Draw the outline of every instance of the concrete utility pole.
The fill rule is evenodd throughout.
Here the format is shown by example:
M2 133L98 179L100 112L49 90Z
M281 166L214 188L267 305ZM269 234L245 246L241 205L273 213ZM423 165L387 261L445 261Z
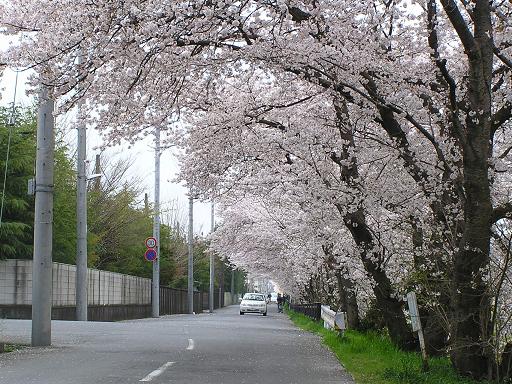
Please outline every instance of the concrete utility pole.
M39 99L37 129L36 170L35 181L35 207L34 230L33 278L32 293L32 346L46 346L51 345L51 320L52 298L52 246L53 212L54 168L54 148L55 144L54 135L54 102L49 96L47 87L43 86L39 92Z
M87 291L87 208L87 187L86 164L86 125L81 115L83 107L83 100L80 100L78 106L77 144L77 201L76 205L77 221L77 243L76 266L76 320L81 321L87 321L88 302ZM77 61L81 64L81 55Z
M214 270L214 256L213 252L210 252L209 261L209 312L213 314L214 308L214 281L215 277ZM214 207L214 202L212 199L211 208L211 233L215 232L214 231L215 220Z
M219 268L220 268L219 273L219 308L223 307L222 306L224 291L224 264L221 258Z
M145 193L144 196L144 215L149 216L149 198L148 193Z
M154 200L154 212L153 235L157 243L156 247L157 257L153 263L152 296L152 317L159 317L159 297L160 289L159 285L160 265L160 158L161 154L160 137L160 128L159 126L155 128L155 186L154 191L155 195Z
M189 202L189 220L188 243L188 313L191 314L195 311L193 306L194 302L193 281L193 198L190 191Z
M97 175L101 174L100 158L100 154L96 154L95 159L95 172L93 172ZM101 187L101 182L99 177L97 177L96 179L95 177L94 188L96 191L100 191Z
M231 300L232 304L236 304L234 303L235 291L235 274L234 265L233 268L231 271L231 285L230 289L231 295Z

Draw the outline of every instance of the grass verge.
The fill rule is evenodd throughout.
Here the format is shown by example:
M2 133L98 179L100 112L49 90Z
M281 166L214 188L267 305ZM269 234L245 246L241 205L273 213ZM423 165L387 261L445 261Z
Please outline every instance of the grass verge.
M287 312L294 324L303 329L320 335L325 343L335 354L339 360L355 379L357 384L484 384L479 382L459 377L452 368L447 358L433 358L429 360L430 372L421 372L421 359L420 354L400 351L392 344L387 336L374 333L362 333L354 331L347 331L344 336L340 336L335 332L324 329L322 323L316 322L301 314L291 311Z

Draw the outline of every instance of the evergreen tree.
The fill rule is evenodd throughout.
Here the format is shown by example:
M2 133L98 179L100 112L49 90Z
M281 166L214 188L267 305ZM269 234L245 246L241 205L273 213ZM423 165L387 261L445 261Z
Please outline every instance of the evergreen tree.
M76 256L76 176L75 165L68 152L67 148L62 140L56 140L54 178L54 212L53 235L53 261L71 264L75 264Z
M0 231L0 259L9 258L27 259L32 257L33 239L33 211L34 201L33 197L27 195L27 183L34 173L35 141L35 122L34 115L32 110L17 111L14 125L9 126L6 124L11 111L3 108L0 113L0 197L3 201L3 207ZM6 176L5 183L5 191L3 190L4 176Z

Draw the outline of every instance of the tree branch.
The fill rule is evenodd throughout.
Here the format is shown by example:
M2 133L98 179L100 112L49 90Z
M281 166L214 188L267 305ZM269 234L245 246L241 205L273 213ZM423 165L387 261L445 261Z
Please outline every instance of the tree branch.
M454 0L440 0L443 7L450 21L461 41L465 49L465 51L468 56L472 55L476 52L477 48L475 39Z
M495 223L501 219L510 218L510 217L512 213L512 204L511 202L507 202L495 208L494 208L492 216L492 223Z
M507 67L512 68L512 60L506 57L500 50L500 49L495 46L493 48L494 55L495 54Z
M512 103L508 102L503 106L496 112L492 118L492 124L491 131L493 135L505 122L512 118Z

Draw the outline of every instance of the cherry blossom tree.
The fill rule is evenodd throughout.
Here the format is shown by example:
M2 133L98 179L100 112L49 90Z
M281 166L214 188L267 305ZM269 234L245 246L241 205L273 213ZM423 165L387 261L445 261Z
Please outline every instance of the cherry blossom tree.
M224 104L219 96L203 123L196 119L189 133L190 150L193 156L187 156L185 167L188 171L190 182L205 189L216 183L216 187L225 190L244 189L245 193L268 195L269 190L279 189L280 193L292 196L303 207L311 201L317 201L337 215L332 221L340 221L348 230L344 235L351 236L369 276L375 281L374 294L395 342L404 347L411 345L410 332L403 314L401 297L393 286L383 267L392 256L387 254L392 247L387 247L374 236L379 220L372 220L367 212L373 203L380 204L364 197L369 193L366 189L364 179L383 172L382 167L366 167L364 176L358 174L352 126L340 105L324 101L330 97L323 92L301 95L287 105L279 104L279 100L290 98L301 91L300 87L270 86L281 90L274 94L265 86L261 86L256 95L248 90L258 88L259 81L250 81L245 94L241 95L239 91L246 88L238 82L231 90L237 94L232 96L226 86L221 92L224 97L229 94ZM238 104L243 100L246 104L256 99L258 104L248 104L242 111ZM387 202L397 207L401 202ZM214 167L204 167L206 161ZM373 187L383 189L378 182ZM377 164L370 156L370 164Z
M219 1L74 1L8 0L0 8L3 32L22 36L0 62L34 67L70 108L78 98L87 96L90 122L98 125L114 144L122 137L134 140L152 125L171 125L179 114L187 119L191 131L179 132L197 164L186 162L185 178L205 193L226 194L236 188L238 194L257 189L260 196L277 185L298 203L316 202L335 211L351 237L352 247L375 285L373 291L395 342L405 347L409 343L398 293L401 280L396 265L421 267L430 272L443 272L448 286L439 302L446 308L453 364L460 373L479 378L494 375L492 351L487 347L493 336L490 278L493 273L491 239L496 223L507 222L510 214L509 178L512 48L510 40L512 5L506 2L475 0L471 2L450 0L294 1L273 0ZM261 75L256 83L247 76L252 73Z

